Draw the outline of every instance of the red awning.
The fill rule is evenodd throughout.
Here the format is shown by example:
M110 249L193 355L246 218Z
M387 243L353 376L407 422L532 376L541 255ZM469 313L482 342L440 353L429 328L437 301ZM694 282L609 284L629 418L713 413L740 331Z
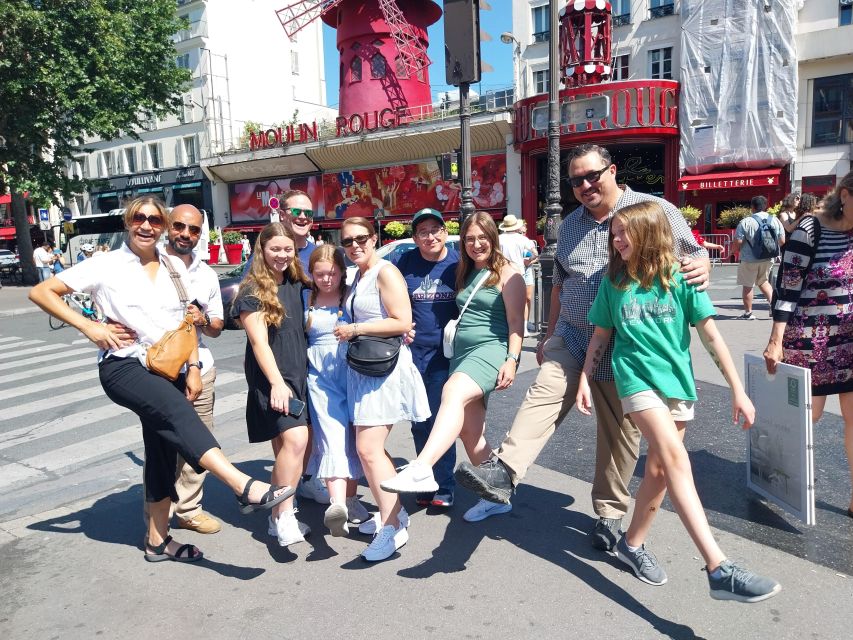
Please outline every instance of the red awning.
M10 240L15 238L16 234L15 227L0 227L0 240Z
M704 190L718 190L744 188L769 187L779 186L781 179L780 175L783 168L776 167L759 170L745 170L721 172L693 175L686 175L679 179L679 191Z

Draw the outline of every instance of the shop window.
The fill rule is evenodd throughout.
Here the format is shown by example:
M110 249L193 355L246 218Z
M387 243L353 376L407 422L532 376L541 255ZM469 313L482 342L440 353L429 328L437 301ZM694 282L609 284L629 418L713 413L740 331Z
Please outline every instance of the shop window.
M534 43L549 41L550 27L550 12L549 5L545 5L532 8L532 25L533 31L532 35Z
M630 56L627 54L614 57L611 75L612 80L629 80L629 66Z
M362 60L360 56L356 55L352 60L350 64L350 81L353 83L362 81Z
M674 14L674 0L650 0L650 19L654 19L672 15Z
M549 70L545 69L546 70L533 71L534 88L535 94L549 93L550 87L550 81Z
M630 0L615 0L612 3L612 27L617 27L627 25L631 23L631 9Z
M129 147L124 149L125 165L127 173L135 173L137 170L136 155L136 151L135 147Z
M666 48L650 50L648 53L649 59L649 77L653 79L672 79L672 47L666 47Z
M853 24L853 0L840 0L839 5L839 26L845 26Z
M383 79L386 75L386 60L382 54L378 53L371 58L371 79Z
M812 146L822 146L853 142L853 74L814 79L813 94L814 112L812 127Z

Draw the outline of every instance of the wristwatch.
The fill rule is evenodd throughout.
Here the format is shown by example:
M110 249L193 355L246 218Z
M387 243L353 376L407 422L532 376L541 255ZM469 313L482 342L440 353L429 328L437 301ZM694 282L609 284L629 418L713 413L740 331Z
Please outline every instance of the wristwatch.
M207 312L205 312L203 316L205 323L203 326L207 326L210 325L211 320Z
M191 367L195 367L199 369L200 371L203 367L201 360L196 362L188 362L186 366L187 366L188 370Z
M506 356L506 360L507 360L511 359L515 361L516 365L518 365L520 361L520 354L514 354L510 352L508 352Z

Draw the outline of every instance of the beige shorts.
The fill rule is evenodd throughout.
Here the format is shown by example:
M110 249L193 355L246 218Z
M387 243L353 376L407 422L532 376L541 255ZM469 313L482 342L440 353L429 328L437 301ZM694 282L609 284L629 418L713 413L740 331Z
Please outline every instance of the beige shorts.
M652 409L668 409L675 421L691 421L694 416L694 401L665 397L659 392L655 390L644 390L622 398L621 403L624 414Z
M768 281L773 262L771 259L766 261L750 262L740 262L738 266L737 275L737 284L743 287L761 286Z

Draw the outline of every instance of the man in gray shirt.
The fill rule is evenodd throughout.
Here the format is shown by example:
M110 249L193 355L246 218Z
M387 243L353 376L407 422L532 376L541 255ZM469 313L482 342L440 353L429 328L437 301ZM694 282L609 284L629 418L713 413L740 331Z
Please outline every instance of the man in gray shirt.
M742 219L736 228L734 240L734 250L741 253L737 274L737 282L742 288L742 296L744 312L738 319L755 320L752 310L754 293L753 288L757 286L770 304L772 297L772 288L769 279L773 258L759 256L760 248L753 246L755 235L759 228L760 221L768 221L775 235L779 249L784 244L785 238L784 228L778 218L766 212L767 199L760 195L752 198L751 203L752 215Z

